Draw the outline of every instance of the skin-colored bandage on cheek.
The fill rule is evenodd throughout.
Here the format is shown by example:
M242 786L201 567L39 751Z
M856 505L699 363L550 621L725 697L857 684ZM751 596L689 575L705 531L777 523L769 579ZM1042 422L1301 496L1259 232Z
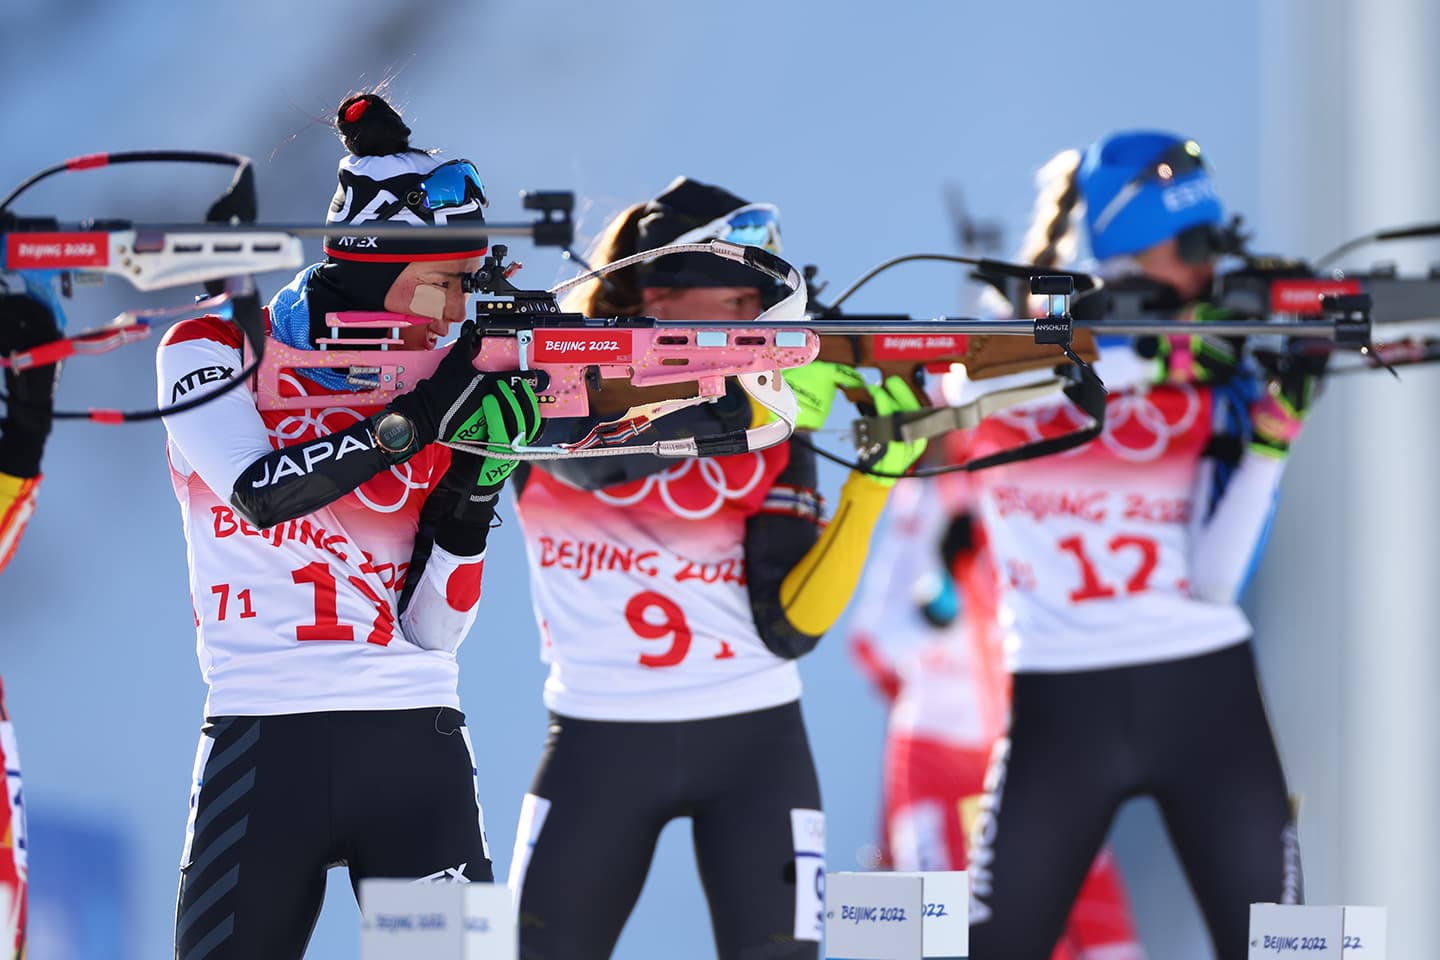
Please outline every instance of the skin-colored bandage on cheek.
M415 288L411 299L409 311L412 315L426 317L432 319L439 319L443 317L446 304L446 295L443 288L428 284L418 284Z

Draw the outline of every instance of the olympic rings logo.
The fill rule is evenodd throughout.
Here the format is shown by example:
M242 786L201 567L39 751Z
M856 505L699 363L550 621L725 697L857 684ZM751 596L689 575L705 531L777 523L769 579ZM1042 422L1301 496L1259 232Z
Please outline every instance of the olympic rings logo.
M765 458L758 451L747 454L720 458L699 458L687 459L634 483L593 492L596 498L609 505L622 507L633 506L650 500L652 494L674 515L687 520L700 520L713 516L730 500L742 499L754 491L766 474Z
M1135 463L1152 461L1164 455L1173 440L1183 437L1195 428L1204 406L1200 392L1192 385L1170 385L1160 390L1113 394L1107 402L1105 427L1097 441L1108 451L1119 459ZM1050 405L1039 409L1001 412L995 419L1020 432L1029 443L1079 429L1084 425L1070 405ZM1059 455L1068 456L1081 454L1087 449L1083 446Z
M289 413L268 430L279 446L309 438L329 436L337 430L343 430L364 419L358 412L346 407L307 408ZM412 490L425 490L428 484L415 481L409 462L390 466L388 476L381 473L353 491L356 498L371 511L384 514L395 513L404 508ZM308 395L303 383L289 373L280 373L280 382L293 388L294 396ZM330 419L338 415L346 419L338 424L331 424Z
M1120 395L1107 406L1106 426L1101 438L1106 447L1119 458L1132 462L1142 462L1157 459L1165 453L1172 439L1186 435L1194 427L1203 406L1198 390L1188 385L1179 385L1170 394L1178 399L1179 410L1166 411L1147 394L1133 393ZM1174 408L1177 404L1172 402L1165 405Z

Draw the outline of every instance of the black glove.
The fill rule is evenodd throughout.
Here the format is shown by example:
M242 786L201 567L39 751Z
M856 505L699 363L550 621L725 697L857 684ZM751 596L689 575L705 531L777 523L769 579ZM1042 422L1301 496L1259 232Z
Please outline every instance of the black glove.
M1333 350L1330 343L1325 341L1318 342L1297 338L1289 341L1290 349L1283 353L1256 353L1256 360L1268 380L1276 384L1291 405L1301 410L1308 408L1326 373Z
M503 484L518 465L518 461L452 450L452 462L422 508L416 551L418 555L427 536L435 544L457 556L474 556L483 552ZM518 437L531 444L541 431L538 403L527 379L519 371L490 374L479 412L463 419L475 422L472 430L449 429L448 420L440 431L472 442L481 441L506 445ZM424 559L429 557L429 546L423 546ZM412 556L412 575L418 577Z
M483 457L452 451L452 462L440 482L427 499L422 515L422 532L427 526L435 544L458 556L476 556L484 550L499 498L499 486L485 488L478 483Z
M528 445L535 441L542 428L538 401L528 375L518 371L489 374L483 388L475 393L476 402L468 402L442 419L440 435L447 442L459 441L484 444L491 448L509 447L512 442L518 440ZM496 493L518 464L517 460L455 451L457 457L472 461L474 489L481 493Z
M1165 337L1143 337L1136 341L1136 350L1143 357L1157 359L1154 381L1158 384L1183 384L1218 385L1229 382L1233 378L1244 348L1244 338L1216 336L1198 332L1190 335L1172 335ZM1176 315L1176 319L1202 325L1208 322L1222 322L1237 318L1233 311L1197 301L1185 307Z
M474 370L473 361L479 346L477 329L473 321L466 321L462 326L459 336L431 376L421 381L409 392L395 398L376 419L382 419L386 413L397 412L409 420L414 430L413 440L404 456L408 457L438 438L441 421L456 402L467 394L476 395L489 375ZM475 405L480 401L476 396Z
M1303 340L1290 341L1294 353L1257 356L1265 375L1260 395L1249 407L1252 426L1252 450L1281 459L1287 455L1318 392L1330 355L1329 349L1306 353Z
M876 472L867 475L870 480L882 486L892 487L899 476L906 474L925 452L928 442L924 438L913 441L894 440L859 458L861 465ZM864 385L871 397L871 403L856 406L864 416L888 417L896 413L913 412L921 409L923 402L914 389L902 376L890 375L880 385Z
M57 364L17 371L5 367L3 380L7 399L4 419L0 421L0 471L16 477L27 478L38 476L45 442L51 429L54 391L58 372ZM53 314L45 304L28 295L0 295L0 353L7 356L58 339L59 334Z
M475 370L472 363L479 348L479 337L474 322L466 320L456 341L431 376L419 382L411 391L395 398L386 408L372 418L373 433L392 463L402 462L432 442L509 442L522 436L529 443L539 432L538 401L533 390L543 388L541 372L486 373ZM516 432L499 435L499 412L514 407ZM502 483L513 467L497 473L492 466L485 471L493 484ZM526 408L523 432L518 429L521 405ZM409 424L396 424L392 413L401 415Z

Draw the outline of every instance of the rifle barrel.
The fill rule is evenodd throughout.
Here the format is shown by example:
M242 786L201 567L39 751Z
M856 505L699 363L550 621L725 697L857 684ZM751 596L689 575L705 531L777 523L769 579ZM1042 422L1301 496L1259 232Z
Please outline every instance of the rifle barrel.
M820 335L902 335L987 334L1033 336L1036 319L994 321L954 317L919 319L889 316L881 317L842 316L797 320L767 320L763 325L777 329L809 330ZM1201 332L1218 336L1291 335L1335 340L1338 328L1346 326L1329 320L1305 321L1236 321L1196 323L1161 319L1138 319L1134 321L1074 321L1073 328L1130 336L1160 336ZM731 329L746 325L721 321L664 322L661 326L695 329Z
M1335 339L1338 324L1328 320L1306 321L1228 321L1197 323L1192 322L1155 320L1154 321L1078 322L1074 326L1098 333L1112 333L1130 336L1161 336L1178 333L1191 333L1202 332L1207 335L1238 337L1261 335L1288 335L1327 339Z
M284 233L299 237L346 236L413 237L418 228L444 236L461 237L496 236L533 236L538 222L520 223L488 223L482 226L443 225L420 228L401 224L379 223L319 225L311 223L245 223L239 224L194 222L186 223L143 223L120 220L100 220L93 223L73 223L55 224L45 232L133 231L139 233ZM13 230L14 235L23 236L26 230Z

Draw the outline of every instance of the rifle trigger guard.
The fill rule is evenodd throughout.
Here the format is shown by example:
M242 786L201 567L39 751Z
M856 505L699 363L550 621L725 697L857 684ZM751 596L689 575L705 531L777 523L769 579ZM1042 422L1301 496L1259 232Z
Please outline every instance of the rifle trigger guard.
M521 329L516 332L518 368L522 373L530 370L529 361L530 353L533 342L533 330Z

